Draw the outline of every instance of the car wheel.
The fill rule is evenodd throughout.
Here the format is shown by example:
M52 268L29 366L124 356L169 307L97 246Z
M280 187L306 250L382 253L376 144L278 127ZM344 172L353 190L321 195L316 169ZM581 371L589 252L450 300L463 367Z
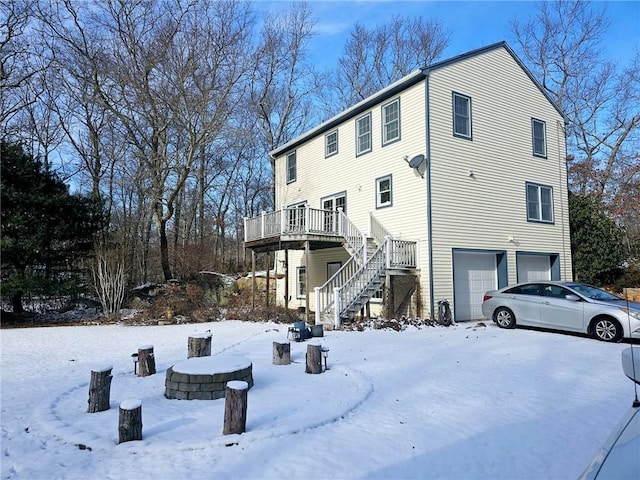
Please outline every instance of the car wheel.
M515 316L511 310L505 307L500 307L495 310L493 318L497 325L502 328L515 328L516 322Z
M600 317L594 321L592 329L593 334L596 339L609 342L616 342L620 341L623 335L623 331L621 326L618 321L609 317Z

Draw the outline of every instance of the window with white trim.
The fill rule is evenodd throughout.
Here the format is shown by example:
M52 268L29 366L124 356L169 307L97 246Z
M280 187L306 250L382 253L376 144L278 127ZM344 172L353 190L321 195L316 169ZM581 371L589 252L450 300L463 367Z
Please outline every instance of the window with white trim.
M383 106L382 107L382 124L383 132L382 145L385 145L400 139L400 99L398 98L393 101Z
M376 179L376 208L382 208L392 206L392 175L388 175Z
M297 173L297 165L296 150L287 154L287 183L291 183L296 181Z
M544 121L538 120L532 118L532 133L533 155L536 156L545 157L545 159L547 155L546 142L546 125Z
M453 120L453 135L461 137L471 139L472 135L471 122L471 99L470 97L453 92L452 96Z
M335 130L325 135L325 157L328 157L338 153L338 130Z
M296 272L296 286L297 298L306 298L307 287L306 286L306 267L297 267Z
M527 219L529 221L552 223L553 221L553 194L552 187L531 183L526 183Z
M372 126L371 113L369 113L356 120L356 155L360 155L372 151L372 142L371 133Z

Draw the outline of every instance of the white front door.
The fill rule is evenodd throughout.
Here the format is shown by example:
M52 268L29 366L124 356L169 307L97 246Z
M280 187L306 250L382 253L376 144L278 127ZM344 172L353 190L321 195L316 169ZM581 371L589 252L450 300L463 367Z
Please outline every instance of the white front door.
M547 255L517 255L517 279L518 283L543 281L547 281L551 279L550 257Z
M485 291L497 289L497 268L496 255L492 253L460 252L455 252L453 261L454 267L454 321L460 321L482 319L482 302Z

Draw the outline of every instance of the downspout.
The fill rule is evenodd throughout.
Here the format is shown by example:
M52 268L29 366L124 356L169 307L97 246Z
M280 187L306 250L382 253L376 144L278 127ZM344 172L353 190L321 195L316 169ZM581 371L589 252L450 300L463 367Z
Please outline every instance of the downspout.
M429 297L430 319L435 319L434 298L433 262L432 227L432 213L431 190L431 166L430 135L430 111L429 70L424 68L423 72L425 76L425 136L426 144L425 148L426 154L426 188L427 210L427 250L428 264L429 286Z
M565 125L559 121L557 121L557 134L558 156L558 163L559 185L562 186L562 164L563 166L562 153L560 147L561 138L565 146L564 153L564 172L566 176L565 179L565 195L562 195L560 205L562 229L561 228L562 242L562 253L563 255L561 271L561 280L573 280L573 270L570 263L569 268L567 268L568 258L566 240L567 233L566 222L570 214L568 211L566 218L565 216L564 199L566 199L568 209L568 200L569 190L568 165L566 161L567 157L567 151Z

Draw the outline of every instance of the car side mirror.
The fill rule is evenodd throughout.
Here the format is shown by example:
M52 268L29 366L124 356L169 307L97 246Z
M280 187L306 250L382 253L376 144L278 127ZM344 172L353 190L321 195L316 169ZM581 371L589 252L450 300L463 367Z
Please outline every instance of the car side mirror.
M623 370L626 376L635 382L635 383L640 384L640 352L637 351L633 352L632 347L628 347L623 350L621 354L621 358Z
M576 302L580 300L580 297L576 296L578 295L571 294L567 294L569 295L565 295L565 299Z

